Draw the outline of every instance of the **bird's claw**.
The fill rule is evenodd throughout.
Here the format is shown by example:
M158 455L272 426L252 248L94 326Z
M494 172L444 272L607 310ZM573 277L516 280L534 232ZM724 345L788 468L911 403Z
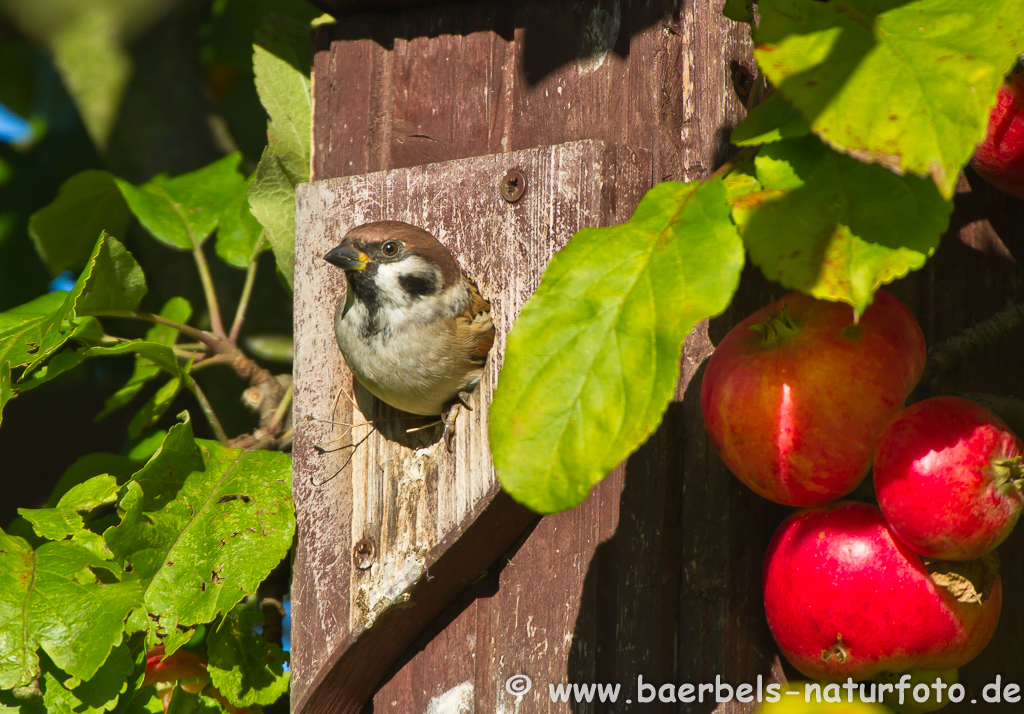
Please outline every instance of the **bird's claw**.
M461 406L458 402L452 405L444 416L443 421L444 425L443 438L445 442L448 453L454 453L453 443L455 435L455 423L458 415L461 410Z

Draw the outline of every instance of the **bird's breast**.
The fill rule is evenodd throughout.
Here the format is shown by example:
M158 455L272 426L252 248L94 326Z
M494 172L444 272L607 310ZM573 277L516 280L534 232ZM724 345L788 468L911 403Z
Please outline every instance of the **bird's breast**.
M454 332L455 322L446 313L450 306L443 306L433 314L424 309L418 316L404 309L397 316L385 305L368 306L356 299L338 306L335 322L335 331L338 345L353 375L374 395L395 408L415 414L426 415L440 414L448 403L461 391L471 389L480 379L483 369L479 363L473 361L464 343Z

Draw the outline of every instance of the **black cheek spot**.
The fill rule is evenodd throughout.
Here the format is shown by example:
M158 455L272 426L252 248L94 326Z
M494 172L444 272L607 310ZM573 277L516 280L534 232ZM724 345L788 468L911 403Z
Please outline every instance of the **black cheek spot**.
M402 289L408 294L413 297L423 297L435 293L437 289L436 280L431 277L412 274L404 274L399 276L399 283Z

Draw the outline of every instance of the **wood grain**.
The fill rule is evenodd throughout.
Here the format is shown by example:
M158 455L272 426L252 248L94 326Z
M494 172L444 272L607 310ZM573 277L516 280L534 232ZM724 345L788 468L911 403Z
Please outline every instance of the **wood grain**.
M294 569L302 575L292 589L296 622L293 695L310 711L346 711L346 700L329 673L360 637L401 643L402 627L380 622L388 610L422 611L405 616L421 621L437 614L416 588L443 555L485 511L499 491L487 441L487 411L501 365L507 333L523 303L534 290L551 255L580 227L623 222L633 213L650 174L649 157L597 141L581 141L549 147L319 181L301 186L297 194L295 420L295 495L301 538ZM345 290L343 273L320 259L353 227L382 219L405 221L427 229L451 250L491 303L497 338L480 385L457 424L454 456L446 453L439 425L409 435L406 430L435 420L413 419L385 406L354 383L334 343L333 313ZM470 580L483 570L531 519L526 513L492 524L484 561L462 564ZM500 197L499 186L509 169L519 170L526 179L526 194L512 205ZM451 584L450 600L468 580ZM376 683L368 670L361 681ZM319 682L312 691L302 686L308 682ZM362 559L353 551L362 543Z
M496 568L470 588L414 644L373 699L375 711L422 712L468 698L470 711L593 711L543 700L547 683L634 680L640 673L656 682L693 681L703 676L780 675L759 599L745 585L759 578L760 554L774 526L772 507L742 492L709 447L690 383L712 348L704 324L686 342L678 402L670 406L663 427L575 511L543 519L504 568ZM651 174L638 178L638 186L705 175L727 153L725 138L744 110L729 81L733 64L753 66L746 29L719 16L717 4L590 0L583 2L483 2L433 7L429 12L354 16L316 30L314 41L314 178L324 178L593 138L649 152ZM537 682L530 700L518 701L504 689L505 677L526 672ZM300 668L293 680L293 708L301 707L305 682ZM765 288L759 284L747 297L756 301ZM604 190L635 190L621 182Z
M461 712L754 712L757 703L660 703L652 705L550 702L547 684L617 682L633 695L638 675L653 683L773 681L797 674L782 664L765 622L760 593L761 562L769 536L788 510L754 496L730 475L707 440L697 399L702 365L722 336L746 315L786 292L748 265L730 309L692 331L682 351L680 387L660 429L576 510L542 519L527 536L470 585L407 648L373 695L372 711L400 714ZM314 33L314 177L327 178L592 138L649 152L652 173L640 183L704 177L729 154L727 136L744 112L730 81L734 66L754 69L747 29L720 16L721 2L527 1L439 4L424 11L349 16ZM930 265L892 288L916 313L931 344L1024 297L1020 263L1024 258L1023 205L973 178L961 187L953 224ZM1016 334L932 387L936 392L969 389L1024 396L1024 373L1012 356L1024 350L1024 336ZM974 695L999 672L1005 682L1024 680L1023 617L1007 607L994 642L960 677ZM1017 530L1001 548L1006 603L1024 596L1024 530ZM300 551L295 587L334 586L331 573L315 573ZM533 677L533 689L521 699L507 694L505 680L516 673ZM359 674L358 659L391 656L353 648L342 670ZM945 709L954 714L973 710L967 702ZM996 712L1017 711L1012 704L986 705ZM310 685L297 677L294 691Z

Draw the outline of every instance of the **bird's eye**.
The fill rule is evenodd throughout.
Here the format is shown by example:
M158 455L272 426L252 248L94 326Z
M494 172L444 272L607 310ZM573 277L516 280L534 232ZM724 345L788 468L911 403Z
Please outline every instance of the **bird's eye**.
M396 241L389 241L384 244L382 248L383 252L386 256L393 256L398 253L400 248L400 244Z

